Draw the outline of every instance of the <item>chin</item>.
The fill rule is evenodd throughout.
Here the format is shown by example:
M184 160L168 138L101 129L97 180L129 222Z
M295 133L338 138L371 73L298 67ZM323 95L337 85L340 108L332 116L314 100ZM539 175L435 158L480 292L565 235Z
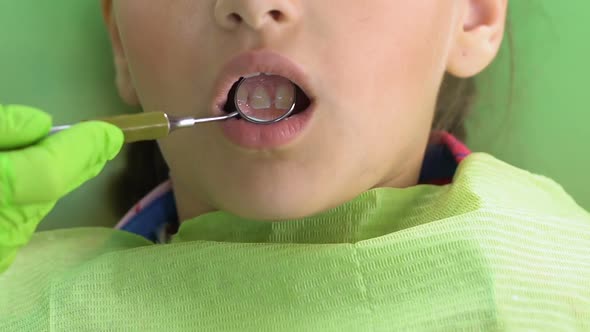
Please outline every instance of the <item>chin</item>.
M316 215L327 210L329 205L324 202L319 200L316 197L326 197L319 193L305 190L305 192L300 195L293 191L271 192L257 192L253 190L249 190L244 196L233 197L220 200L218 205L220 209L246 219L261 221L278 221L299 219ZM311 192L315 193L312 195L308 194Z

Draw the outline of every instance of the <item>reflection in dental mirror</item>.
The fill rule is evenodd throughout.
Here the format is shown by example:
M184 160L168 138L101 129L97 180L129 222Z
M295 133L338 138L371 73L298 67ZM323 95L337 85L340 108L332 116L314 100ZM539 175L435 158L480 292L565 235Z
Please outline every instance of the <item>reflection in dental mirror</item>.
M264 74L260 73L240 80L235 93L235 107L242 117L249 121L257 123L277 122L287 117L294 111L296 104L296 95L297 91L295 85L289 80L281 76Z

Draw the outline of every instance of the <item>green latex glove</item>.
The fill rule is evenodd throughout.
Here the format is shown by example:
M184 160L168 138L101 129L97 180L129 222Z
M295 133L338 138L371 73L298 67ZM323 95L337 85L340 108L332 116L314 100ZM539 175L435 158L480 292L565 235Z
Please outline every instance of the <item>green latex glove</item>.
M123 134L117 127L101 122L86 122L47 138L52 124L51 117L44 112L25 106L0 106L0 272L6 270L13 260L19 248L27 244L39 223L50 211L59 199L99 173L107 162L118 154L123 144Z

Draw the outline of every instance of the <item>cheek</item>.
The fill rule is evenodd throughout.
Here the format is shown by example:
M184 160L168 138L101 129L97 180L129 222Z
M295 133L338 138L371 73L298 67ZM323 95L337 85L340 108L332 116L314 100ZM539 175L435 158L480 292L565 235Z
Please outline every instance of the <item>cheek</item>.
M324 86L330 86L338 93L332 97L335 103L340 96L351 96L357 107L366 108L370 111L389 110L393 108L399 111L406 109L411 110L431 108L444 72L449 45L449 36L452 23L452 6L437 1L427 0L407 1L375 0L361 6L351 4L347 6L350 10L338 10L337 14L344 17L339 20L333 19L329 26L322 27L326 38L330 40L329 47L317 47L321 52L325 52L321 66L326 73Z
M207 32L211 25L209 15L211 3L199 1L177 0L169 2L159 1L148 2L139 0L125 0L116 3L116 16L125 53L129 66L129 70L143 107L148 110L165 108L169 112L175 113L179 110L194 109L195 105L181 103L189 103L195 98L186 98L196 93L199 101L204 98L205 93L199 83L198 77L203 74L203 68L207 68L205 58L198 45L206 44L211 34ZM197 95L202 92L203 96Z
M322 99L327 106L326 113L331 113L333 121L328 130L333 134L330 141L335 148L329 151L347 152L336 150L341 146L366 163L358 163L358 167L371 167L379 169L402 163L408 158L419 155L428 137L441 81L444 74L452 22L452 7L444 4L437 5L438 1L381 1L375 0L368 3L364 11L358 4L348 6L357 10L336 10L341 19L334 18L319 29L330 44L324 47L318 41L317 48L322 63L317 67L319 86L326 87L322 94Z

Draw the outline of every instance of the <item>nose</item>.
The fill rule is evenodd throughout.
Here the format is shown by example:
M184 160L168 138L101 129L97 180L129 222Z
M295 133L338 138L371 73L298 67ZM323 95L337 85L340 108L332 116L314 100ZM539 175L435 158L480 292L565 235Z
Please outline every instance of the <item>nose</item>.
M217 0L215 8L215 19L218 25L227 30L232 30L244 26L257 31L269 26L276 26L283 27L291 25L299 19L301 15L301 10L297 4L298 0Z

